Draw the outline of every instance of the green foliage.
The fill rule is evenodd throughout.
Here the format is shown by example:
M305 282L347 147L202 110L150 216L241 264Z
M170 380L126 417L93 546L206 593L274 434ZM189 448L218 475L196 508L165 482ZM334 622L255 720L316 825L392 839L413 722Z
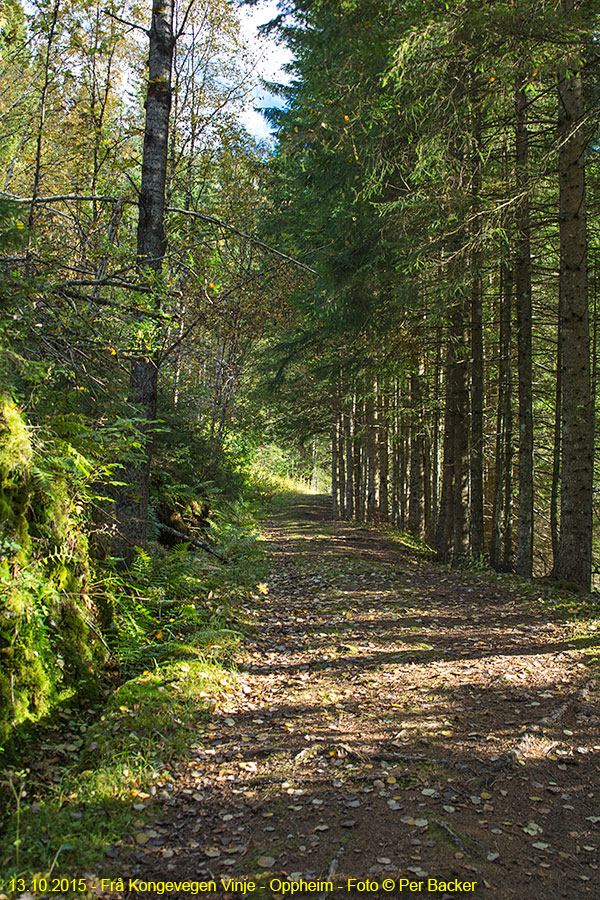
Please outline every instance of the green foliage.
M126 574L113 572L109 583L114 612L114 646L120 666L130 670L189 653L189 646L203 646L207 635L227 627L235 605L248 598L257 582L266 576L266 560L255 528L251 504L241 499L215 512L212 531L219 549L227 561L224 565L202 550L195 551L188 545L181 545L169 551L155 544L146 550L139 549L131 570Z
M215 495L234 497L240 494L243 487L244 454L233 447L228 451L219 441L207 434L205 428L191 419L190 412L185 409L165 409L157 430L159 439L156 446L151 475L152 506L160 505L165 502L177 505L187 505L192 501L200 499L208 500Z
M0 60L5 53L23 42L25 37L24 20L25 16L21 3L17 0L5 0L2 11L0 14Z
M228 561L224 565L205 552L181 545L169 551L151 541L147 549L139 550L129 571L114 569L110 561L89 567L86 591L91 606L110 604L112 622L103 632L114 662L129 679L113 694L103 715L86 733L80 758L70 766L60 784L48 787L36 801L36 813L25 807L18 823L14 814L7 820L6 847L15 851L4 859L4 874L48 871L58 853L63 870L79 872L88 860L97 860L104 848L122 839L140 817L131 804L132 797L147 798L149 789L161 785L162 774L172 757L186 751L199 737L199 707L205 706L207 715L214 698L235 684L235 676L224 667L241 638L234 625L238 603L252 603L257 583L267 578L267 560L255 525L257 504L267 496L255 490L259 480L257 474L246 477L246 488L233 499L215 498L211 516L211 539ZM65 611L69 627L87 644L92 635L82 633L77 619L68 619L72 607ZM49 642L44 671L53 674L52 661L58 644ZM19 791L27 774L10 772L7 778ZM57 583L68 584L70 567L57 567ZM48 625L43 614L35 630L38 649L42 629ZM57 695L57 685L49 681L46 705ZM40 583L49 584L48 569L39 565ZM182 483L175 495L191 494L192 486ZM15 809L14 794L7 794L10 811ZM71 812L84 809L83 817L72 818ZM31 706L24 714L31 716L37 713ZM32 464L41 462L35 453Z
M95 676L105 658L104 647L95 637L97 613L87 591L90 575L87 540L81 529L81 518L73 504L68 482L70 474L37 438L35 446L19 409L6 396L0 402L0 737L4 741L13 726L45 712L62 687L73 683L89 693L95 691Z
M257 582L265 578L265 558L255 525L257 513L280 487L286 457L275 449L257 450L253 436L231 435L224 448L180 414L171 413L160 425L161 439L151 479L155 527L148 548L139 550L128 572L114 566L110 557L104 562L91 559L89 533L96 528L96 510L100 507L110 510L115 468L101 461L122 444L121 457L127 453L127 442L136 441L135 423L124 420L104 429L89 428L81 418L62 412L54 417L53 428L28 426L16 404L5 396L0 407L0 577L3 591L0 606L0 718L4 740L14 726L44 714L69 685L88 695L94 693L109 655L122 671L131 673L160 662L198 652L212 635L228 628L236 605L248 599ZM169 551L156 542L166 507L176 511L186 532L212 545L227 562L223 563L205 551L182 544ZM209 505L208 521L201 520L205 502Z
M19 247L24 241L26 237L26 230L24 222L22 221L23 209L22 205L0 198L0 251L5 251L11 248Z
M0 876L0 890L8 890L11 876L47 872L58 862L61 871L77 876L103 857L107 848L119 842L145 819L150 792L160 791L168 777L168 766L173 758L188 751L202 739L203 722L222 693L235 687L236 677L219 663L218 656L225 642L222 635L214 635L212 643L204 652L145 671L121 685L113 694L102 716L84 735L82 748L59 782L51 785L33 806L31 800L36 788L25 771L8 770L0 787L11 813L3 839L3 870ZM150 808L147 815L149 828L155 810Z

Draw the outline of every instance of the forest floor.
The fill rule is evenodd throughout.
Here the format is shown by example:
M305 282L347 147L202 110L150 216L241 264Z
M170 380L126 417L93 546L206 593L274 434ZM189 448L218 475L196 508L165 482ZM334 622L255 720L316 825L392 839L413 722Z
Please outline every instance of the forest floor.
M218 898L243 896L243 890L227 889L228 879L256 882L255 896L282 896L279 882L297 881L335 883L330 896L385 896L408 893L516 900L597 897L600 859L600 791L597 760L600 747L598 687L583 652L589 641L575 639L567 627L520 589L480 573L447 571L379 530L331 520L326 498L303 497L264 525L273 567L258 604L246 612L252 623L238 664L237 687L221 697L209 720L199 714L197 741L191 754L172 765L142 823L121 851L115 867L138 881L216 881ZM328 897L327 885L317 885L293 896Z

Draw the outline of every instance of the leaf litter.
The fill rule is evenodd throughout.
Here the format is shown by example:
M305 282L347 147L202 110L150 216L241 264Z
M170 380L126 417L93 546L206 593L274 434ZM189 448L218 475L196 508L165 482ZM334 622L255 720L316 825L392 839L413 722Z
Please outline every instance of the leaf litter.
M323 499L311 498L266 526L273 563L268 583L260 586L254 607L241 611L249 622L244 652L237 661L239 684L213 709L212 728L200 727L193 755L170 767L171 790L160 790L148 811L145 828L119 849L115 864L144 879L197 877L260 878L264 871L290 880L356 877L378 876L477 880L477 897L524 900L542 891L593 897L598 869L598 790L594 754L600 750L598 687L562 624L539 612L515 589L478 573L448 572L417 557L380 532L347 523L333 523Z

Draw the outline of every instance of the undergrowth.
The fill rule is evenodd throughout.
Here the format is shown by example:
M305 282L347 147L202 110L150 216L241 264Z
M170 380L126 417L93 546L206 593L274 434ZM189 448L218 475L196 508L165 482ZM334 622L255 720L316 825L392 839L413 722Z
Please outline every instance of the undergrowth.
M82 446L94 444L82 429L64 420L62 432L28 425L17 405L4 396L0 403L0 735L6 745L0 765L0 801L3 808L0 866L6 891L11 878L55 874L78 876L101 868L106 873L127 835L141 845L155 796L168 789L170 764L203 740L202 732L222 693L236 689L235 656L242 637L239 608L247 605L266 576L268 562L256 523L279 492L303 489L276 474L269 476L240 455L216 463L214 446L197 433L177 437L178 455L158 458L151 503L163 522L167 511L182 521L182 528L219 555L185 542L167 550L155 540L139 551L127 570L105 553L94 556L89 547L102 549L114 473L98 461L106 449L98 437L98 460L84 455Z
M146 550L139 550L130 570L123 572L110 559L90 567L85 589L91 606L103 610L106 625L96 624L97 636L121 685L85 717L77 708L75 691L55 706L55 728L39 723L37 733L31 729L12 748L35 746L23 768L14 754L6 758L1 790L7 806L0 860L5 892L14 878L23 877L28 884L35 875L60 874L79 878L83 873L118 871L124 842L143 844L153 824L155 798L169 789L169 768L176 759L203 745L204 735L222 693L236 691L235 656L242 637L237 609L256 596L257 587L266 577L268 563L256 522L283 490L299 492L303 487L255 470L248 475L245 495L223 501L211 509L211 543L227 561L223 563L200 549L191 553L189 544L167 550L152 542Z
M77 683L79 692L91 696L97 694L98 676L107 659L107 649L99 631L98 611L88 592L91 576L87 536L83 527L78 486L92 474L78 452L68 443L48 434L42 435L27 426L18 407L7 396L0 396L0 744L6 740L14 727L28 720L35 720L48 711L66 687Z
M106 575L98 589L105 589L108 581L113 609L111 636L115 655L121 668L130 672L163 660L177 658L189 642L200 646L216 632L223 633L229 628L232 612L265 575L266 563L252 511L239 502L234 510L222 511L214 517L213 532L216 544L227 562L223 563L201 551L191 552L185 544L168 551L156 545L147 550L139 550L130 571L124 575L114 568Z
M145 804L165 787L170 762L201 739L202 720L207 719L221 692L235 690L236 678L232 666L241 635L234 625L234 611L266 574L266 560L252 513L241 503L216 517L215 531L227 564L223 564L201 552L190 553L185 545L168 552L157 546L139 552L129 573L107 570L90 589L108 593L114 606L111 627L105 631L106 645L121 676L131 675L112 695L102 715L81 733L77 712L64 722L59 736L50 733L37 744L39 762L30 762L27 771L10 765L3 774L4 792L10 813L5 823L4 856L0 861L6 879L56 871L79 874L101 860L104 868L109 861L104 853L143 823Z
M13 785L13 811L3 841L1 890L9 890L12 878L23 877L28 885L36 876L57 874L75 877L97 873L100 865L103 875L114 866L118 875L120 846L125 836L133 836L134 843L143 843L154 818L153 799L170 788L170 766L174 759L202 743L210 714L220 695L235 689L236 675L222 666L217 658L224 645L219 635L215 634L213 647L205 636L204 652L195 645L188 645L186 659L155 666L123 684L112 696L102 716L77 739L71 734L69 743L57 744L55 738L41 745L46 759L23 770L10 769L4 773L4 785ZM20 793L19 816L14 798ZM63 766L51 762L60 754Z

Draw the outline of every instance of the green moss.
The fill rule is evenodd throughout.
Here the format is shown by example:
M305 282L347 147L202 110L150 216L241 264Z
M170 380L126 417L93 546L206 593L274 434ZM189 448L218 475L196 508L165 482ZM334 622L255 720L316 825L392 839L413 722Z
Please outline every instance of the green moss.
M0 537L4 544L10 535L21 545L28 545L27 512L31 496L30 477L33 456L33 450L29 433L24 423L19 410L6 396L0 396Z
M1 394L0 399L0 477L3 483L16 474L20 478L24 473L30 473L33 457L33 451L29 433L18 408L7 396Z
M38 632L26 616L15 617L15 627L10 645L2 647L0 661L0 733L2 740L6 739L13 724L29 718L38 717L46 712L53 693L54 680L52 666L48 665L49 649L46 636ZM0 628L3 635L9 634L6 620L0 620Z
M105 660L105 649L92 632L89 624L99 617L86 591L91 579L87 539L72 507L68 483L69 473L63 462L52 454L49 446L33 447L28 430L17 407L3 396L0 401L0 588L0 736L3 742L14 726L29 719L35 719L46 712L61 690L72 684L89 697L97 693L97 672Z
M17 867L13 847L17 836L15 814L7 821L4 839L3 870L0 874L0 892L13 875L28 876L48 872L59 857L62 873L76 876L101 862L106 865L105 848L122 841L142 819L152 821L158 813L149 796L149 789L167 777L170 761L190 754L192 748L211 744L204 734L212 706L223 695L237 688L236 676L222 667L214 658L203 658L168 664L151 672L146 671L122 685L112 696L102 717L87 730L80 754L72 757L60 783L50 785L32 810L24 800L22 812L20 859ZM135 810L131 804L136 799L149 801L148 811ZM11 812L16 807L12 799Z

